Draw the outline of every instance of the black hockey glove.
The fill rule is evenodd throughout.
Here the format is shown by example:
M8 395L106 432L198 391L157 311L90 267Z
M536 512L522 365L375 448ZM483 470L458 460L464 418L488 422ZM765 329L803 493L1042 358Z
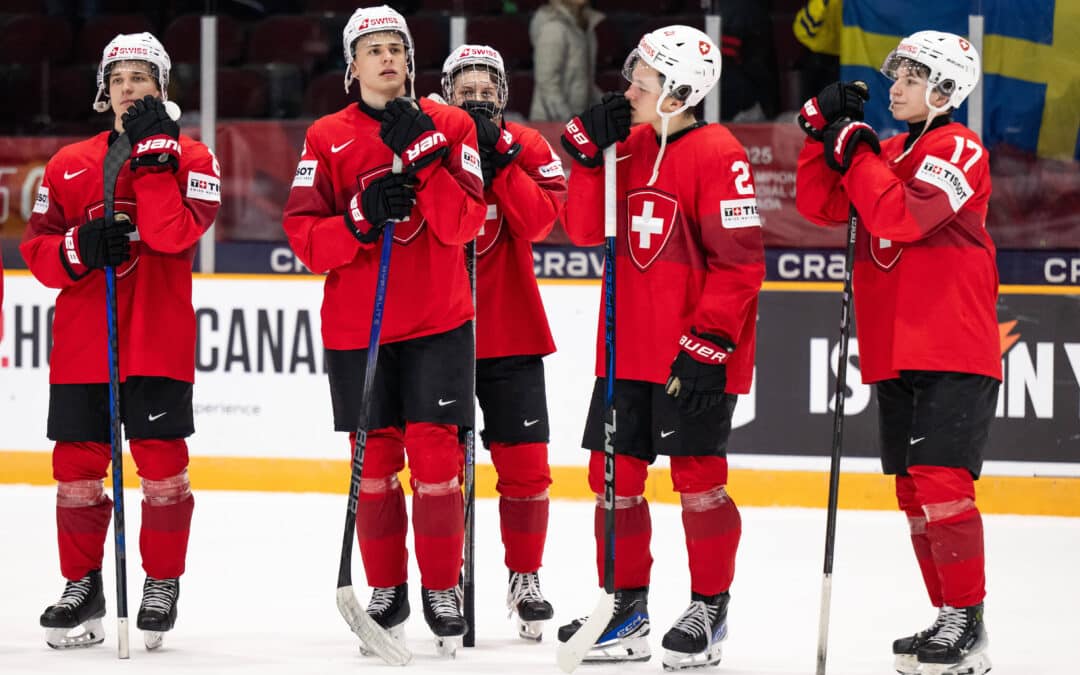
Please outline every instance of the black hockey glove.
M142 169L157 170L169 169L174 172L178 171L181 151L178 139L179 135L179 126L166 112L163 101L151 95L135 102L121 118L122 124L132 143L131 166L132 170Z
M482 112L470 110L466 107L472 116L477 129L478 149L481 157L484 186L489 188L497 172L509 165L521 151L521 145L515 141L512 133L506 127L501 128Z
M604 149L616 142L625 140L629 135L631 124L631 111L629 101L620 93L607 93L602 97L602 102L591 107L567 123L563 134L560 140L565 149L577 162L587 167L596 167L602 164Z
M865 102L869 100L869 93L866 84L860 81L852 82L836 82L827 86L816 96L806 101L803 105L798 116L798 122L801 129L814 140L822 141L826 127L841 118L846 117L860 122L864 117L863 109Z
M726 361L735 348L734 342L720 336L705 333L699 334L693 329L680 337L680 351L673 362L665 389L666 393L675 398L684 414L692 416L699 415L723 403L727 380L726 371Z
M828 126L825 131L823 141L825 145L824 157L827 165L834 170L842 174L848 170L859 144L864 143L876 154L880 154L880 145L878 137L872 127L864 122L843 118Z
M116 267L130 259L130 240L128 235L135 231L135 226L123 213L115 216L112 227L107 227L103 218L94 219L82 225L70 228L59 246L61 257L70 275L74 278L82 277L88 270L86 268L99 269L109 266Z
M344 215L344 221L347 228L361 243L372 244L381 236L383 229L389 220L401 220L410 214L415 203L415 179L407 174L399 174L389 173L373 181L361 192L354 195Z
M405 171L413 173L426 166L447 156L449 147L446 136L436 129L434 122L428 114L422 111L414 100L406 97L400 97L388 103L384 111L380 131L380 136L384 143L397 155L401 157Z

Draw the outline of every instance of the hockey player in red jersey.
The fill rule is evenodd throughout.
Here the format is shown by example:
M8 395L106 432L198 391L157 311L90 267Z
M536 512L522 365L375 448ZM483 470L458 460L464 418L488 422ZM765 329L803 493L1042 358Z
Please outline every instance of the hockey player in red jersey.
M450 54L443 65L442 89L445 100L468 111L475 121L484 177L487 218L476 240L477 318L477 396L484 413L483 441L496 468L502 538L509 575L507 607L518 616L521 637L540 641L544 622L552 618L553 610L540 591L539 574L547 532L550 472L547 456L549 429L542 357L556 351L533 270L532 244L549 235L565 197L566 185L561 161L537 130L502 119L509 93L502 57L497 50L485 45L461 45Z
M410 612L407 591L406 509L398 478L408 449L417 560L420 569L424 615L442 649L452 653L466 629L457 590L464 534L463 498L459 478L458 427L471 422L473 401L473 305L462 245L475 238L484 223L483 181L473 119L459 108L404 97L411 92L414 73L414 46L403 16L386 6L357 9L346 25L342 39L347 67L344 85L359 81L358 101L310 126L284 213L284 229L296 254L314 273L327 274L322 307L322 328L336 431L357 431L383 226L396 219L392 257L356 521L361 557L373 594L366 612L399 639ZM404 162L402 174L390 172L395 154Z
M875 384L879 407L882 464L885 474L894 474L899 508L907 514L914 549L930 599L939 614L930 628L892 644L899 672L980 675L990 669L982 618L985 589L983 533L973 482L978 478L1001 377L1001 356L996 316L998 281L994 245L984 226L991 185L987 152L976 134L950 117L976 86L980 73L980 58L968 40L951 34L924 30L902 40L880 69L892 82L888 95L893 118L908 124L910 130L881 142L862 118L862 91L851 84L835 83L803 106L799 123L809 136L800 155L797 178L798 211L817 224L836 225L846 222L850 204L860 215L852 284L863 382Z
M111 458L107 355L105 266L116 267L121 415L143 489L140 547L146 579L136 625L147 633L147 647L160 645L161 633L173 628L193 509L185 438L193 433L192 385L194 377L195 321L191 298L191 273L196 243L211 225L220 204L220 173L217 161L204 144L183 135L165 108L170 61L160 42L150 33L118 35L105 47L97 73L98 93L93 109L114 114L114 129L60 149L47 166L20 251L36 279L57 290L50 368L48 437L54 441L53 474L58 483L56 514L61 572L68 582L61 598L40 616L51 647L84 647L103 641L100 619L106 610L101 583L103 548L113 506L102 487ZM103 161L107 148L124 131L133 143L132 159L117 178L114 222L103 221ZM68 634L82 624L82 634Z
M720 75L720 51L704 33L686 26L669 26L644 35L625 63L624 74L630 83L624 95L612 94L568 123L562 142L576 162L569 180L569 193L562 222L575 244L592 246L604 241L602 152L616 142L618 210L615 271L616 415L615 614L585 661L640 660L649 659L647 595L651 569L649 507L643 496L648 465L660 454L670 456L673 488L680 492L691 579L691 604L663 638L665 668L678 669L719 663L741 524L738 510L725 489L728 471L726 451L737 395L749 392L754 361L757 300L764 274L764 254L752 172L744 148L724 126L697 121L692 110L716 84ZM595 386L582 444L591 451L588 482L598 497L596 521L597 569L603 577L603 453L604 317L601 313ZM567 641L583 624L580 619L559 629L559 641Z

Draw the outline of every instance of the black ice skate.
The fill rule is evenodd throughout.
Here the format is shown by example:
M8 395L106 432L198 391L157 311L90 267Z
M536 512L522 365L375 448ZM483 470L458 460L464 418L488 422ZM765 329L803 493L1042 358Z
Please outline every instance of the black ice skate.
M542 640L543 628L545 622L553 617L553 606L544 598L541 591L537 572L520 573L510 570L506 603L511 615L518 614L518 631L520 637L538 642Z
M903 675L916 675L921 672L917 656L918 650L932 637L936 634L941 625L944 611L939 609L938 616L930 627L913 635L907 636L894 640L893 644L894 662L894 668Z
M917 660L921 666L920 675L982 675L990 670L991 665L987 652L988 640L983 623L983 603L965 608L943 607L939 618L940 626L935 634L926 641L917 651Z
M163 634L173 628L177 617L177 606L179 591L179 578L157 579L147 576L144 584L142 602L137 615L137 628L144 631L144 643L147 650L155 650L163 644Z
M372 596L366 608L367 614L397 642L405 645L405 635L404 626L411 613L408 597L408 586L406 582L397 586L381 588L377 587L372 589ZM366 656L371 656L375 653L369 649L362 641L359 650Z
M647 638L650 628L647 604L648 587L636 589L619 590L615 591L615 604L612 618L597 641L581 662L586 663L598 663L648 661L651 655ZM560 627L558 636L559 642L567 642L581 627L587 621L587 616Z
M462 593L460 585L436 592L422 587L422 597L424 617L434 635L438 655L453 658L462 642L462 638L466 632L467 625L462 615Z
M105 613L105 601L103 593L100 570L92 570L79 581L67 581L60 599L54 604L46 608L40 618L40 625L46 628L46 643L54 649L65 649L87 647L104 642L104 633L101 619ZM83 631L75 633L71 631L81 627Z
M693 593L690 605L665 635L662 642L665 652L663 659L663 666L665 670L671 671L697 668L719 664L722 653L721 643L727 636L726 614L730 596L726 592L710 596Z

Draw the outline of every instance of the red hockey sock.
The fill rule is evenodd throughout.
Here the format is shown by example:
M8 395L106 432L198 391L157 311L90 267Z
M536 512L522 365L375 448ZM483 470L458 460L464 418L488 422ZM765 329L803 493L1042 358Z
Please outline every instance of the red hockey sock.
M404 443L401 431L395 428L384 428L369 432L365 449L364 465L362 470L356 524L359 547L368 585L374 587L392 587L406 582L408 554L406 540L408 526L403 489L396 474L404 468ZM355 434L350 434L350 448L355 445Z
M741 518L736 505L726 492L727 470L727 458L712 456L671 457L672 484L680 494L691 581L691 591L709 596L729 590L733 579L736 554L741 534Z
M619 589L644 587L649 585L652 560L650 549L651 533L651 518L648 504L643 495L648 465L642 460L618 454L616 458L615 550L615 587ZM606 512L603 499L604 473L604 453L593 451L590 458L589 475L590 486L597 496L594 514L594 533L596 541L597 567L599 584L603 584L606 549L604 536Z
M982 602L985 596L985 569L983 531L981 516L975 504L974 480L966 469L929 466L912 466L908 470L913 480L926 517L926 533L940 582L942 602L953 607L966 607Z
M498 476L496 488L500 495L499 505L501 534L505 550L505 564L511 570L517 572L536 572L541 566L548 525L549 503L547 488L551 483L550 470L547 460L547 445L543 443L510 444L492 443L491 454Z
M453 425L408 422L405 431L405 443L408 450L413 495L413 522L417 561L420 570L422 586L430 590L444 590L457 585L461 569L464 534L464 501L458 476L460 454L457 441L457 427Z
M112 451L107 444L93 443L56 442L52 456L54 477L58 482L56 508L57 538L61 572L65 578L73 581L83 578L90 570L102 568L104 545L111 517L113 502L104 492L103 481Z
M184 571L194 503L187 471L188 453L184 439L159 440L155 439L132 439L130 443L132 455L142 481L143 496L142 509L142 523L139 540L144 570L148 576L158 579L180 577Z
M912 545L932 606L939 607L943 605L941 586L931 550L930 540L927 535L927 522L925 514L917 500L915 484L910 476L896 475L896 493L899 507L907 515Z

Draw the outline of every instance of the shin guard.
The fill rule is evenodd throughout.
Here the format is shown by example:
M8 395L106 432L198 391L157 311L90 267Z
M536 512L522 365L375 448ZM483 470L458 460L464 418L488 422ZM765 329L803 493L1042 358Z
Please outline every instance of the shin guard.
M188 453L185 440L131 439L131 452L141 478L143 495L142 508L142 520L139 542L144 570L148 576L157 579L167 579L181 576L185 569L186 554L194 505L187 469Z
M547 459L547 445L543 443L508 444L491 443L491 455L498 477L496 488L500 496L499 506L501 535L505 550L505 564L511 571L524 573L537 571L541 566L548 525L549 507L548 487L551 483L550 470Z
M413 494L413 523L417 562L420 570L422 587L431 590L445 590L457 585L461 571L464 536L464 500L458 475L459 455L456 426L430 423L410 423L406 426L405 441L408 452Z
M917 499L915 484L910 476L896 475L896 492L899 508L906 514L913 548L931 604L937 608L943 605L941 585L931 550L930 542L927 532L927 519Z
M724 457L702 456L698 457L672 457L671 461L673 485L681 496L682 514L690 571L692 592L707 596L729 591L734 575L736 555L741 534L741 518L737 507L725 490L727 475L727 461Z
M649 586L652 560L650 549L651 533L651 518L648 503L643 496L648 465L642 460L624 455L616 455L615 552L615 589L639 588ZM604 453L593 451L590 458L589 475L590 487L597 496L594 514L594 532L596 543L596 562L599 583L603 585L603 576L605 553L604 525L605 521L604 490Z
M393 587L406 582L408 554L406 543L408 524L403 489L396 474L404 468L404 441L401 431L392 427L370 431L368 435L361 478L356 524L359 547L368 585L377 588ZM355 447L355 434L350 434L350 448Z
M92 570L101 568L104 554L104 544L113 509L113 501L104 493L103 482L111 456L111 449L107 443L56 442L52 457L54 478L58 481L56 507L57 537L61 572L65 578L74 581L79 580Z

